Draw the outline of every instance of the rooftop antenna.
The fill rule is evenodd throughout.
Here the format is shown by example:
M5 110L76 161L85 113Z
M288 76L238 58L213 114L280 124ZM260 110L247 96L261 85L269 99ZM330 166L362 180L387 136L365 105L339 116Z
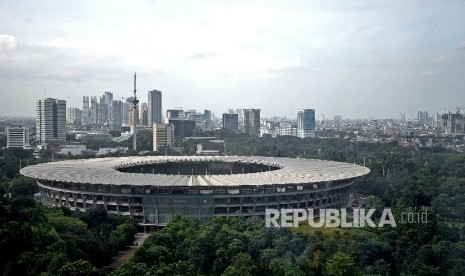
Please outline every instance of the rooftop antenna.
M136 116L137 106L139 101L136 96L136 73L135 71L134 78L134 88L133 107L132 125L133 129L133 151L134 149L137 153L137 141Z

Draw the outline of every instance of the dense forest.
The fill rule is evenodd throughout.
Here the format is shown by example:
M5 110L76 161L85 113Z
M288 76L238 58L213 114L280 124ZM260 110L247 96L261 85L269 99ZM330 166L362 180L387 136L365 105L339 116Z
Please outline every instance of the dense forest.
M428 212L428 223L398 223L396 228L312 228L307 225L292 229L266 228L263 219L250 220L218 218L202 226L196 221L178 218L163 229L150 236L132 260L125 263L110 275L351 275L465 275L465 161L465 155L448 149L436 147L402 147L395 142L381 144L354 143L344 139L301 139L293 137L260 138L226 134L217 136L226 140L226 146L202 141L207 149L218 149L231 155L254 155L325 159L366 165L372 172L357 182L352 191L367 197L363 207L379 209L392 208L397 221L403 212ZM48 209L31 199L37 188L32 181L18 175L20 160L29 164L36 162L27 152L4 150L0 152L0 193L10 195L12 199L2 198L0 209L0 270L6 275L95 275L108 273L98 268L108 262L116 251L128 244L135 228L132 222L100 210L91 210L85 213L73 213L63 209ZM180 141L185 154L193 154L196 141Z
M102 271L100 268L112 261L113 256L132 243L137 229L135 222L119 215L109 214L104 209L90 209L85 212L73 212L65 208L57 209L47 208L34 199L34 195L39 189L33 180L19 175L20 158L24 165L37 163L31 152L19 149L8 149L0 151L0 275L40 275L44 276L61 275L101 275Z

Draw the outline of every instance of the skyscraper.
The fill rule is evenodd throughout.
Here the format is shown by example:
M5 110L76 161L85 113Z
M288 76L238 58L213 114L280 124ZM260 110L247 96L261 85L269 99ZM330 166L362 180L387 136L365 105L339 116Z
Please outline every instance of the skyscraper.
M222 121L223 129L229 129L227 130L237 131L238 129L238 114L230 114L224 113L222 116Z
M260 109L243 109L243 132L250 135L257 136L259 135L260 131Z
M77 108L68 108L67 121L68 125L71 125L76 128L80 128L82 125L82 110L81 110Z
M148 92L148 125L152 125L156 123L162 123L162 92L157 90L153 90Z
M36 128L37 136L39 144L54 142L66 142L66 101L49 98L42 100L38 100L36 104Z
M299 110L297 116L297 136L301 138L314 137L315 137L315 110L313 109L302 109L304 110Z
M121 128L122 124L123 116L122 111L123 113L123 104L121 100L113 100L112 104L112 108L113 126L116 128Z
M89 98L88 96L84 96L83 98L82 121L83 119L82 124L85 125L89 124L91 123L90 116L91 118L90 113Z

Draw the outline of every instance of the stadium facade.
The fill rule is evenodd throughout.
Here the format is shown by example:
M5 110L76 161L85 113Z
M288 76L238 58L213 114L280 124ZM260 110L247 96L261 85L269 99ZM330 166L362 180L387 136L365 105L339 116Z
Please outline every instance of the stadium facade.
M347 206L350 190L355 179L369 173L368 168L346 163L319 160L263 157L247 157L153 156L151 157L128 157L62 161L29 166L21 170L21 174L36 179L40 190L40 199L46 206L61 207L82 211L94 207L101 207L110 212L132 217L138 221L145 231L151 228L165 225L176 215L199 219L202 223L218 216L232 217L237 216L264 216L266 208L282 209L287 208L343 208Z

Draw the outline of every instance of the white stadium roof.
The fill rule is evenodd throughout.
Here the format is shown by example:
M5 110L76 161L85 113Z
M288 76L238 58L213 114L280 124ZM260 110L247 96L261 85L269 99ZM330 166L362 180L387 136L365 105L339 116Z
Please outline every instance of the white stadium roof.
M300 159L265 157L223 156L145 156L138 157L102 158L64 161L39 164L23 168L20 173L34 179L72 183L121 185L179 187L234 187L246 185L261 185L313 183L349 179L365 175L371 172L368 168L347 163L309 159ZM255 163L280 167L280 169L257 173L210 175L175 175L134 173L120 172L115 168L167 162L232 162Z

